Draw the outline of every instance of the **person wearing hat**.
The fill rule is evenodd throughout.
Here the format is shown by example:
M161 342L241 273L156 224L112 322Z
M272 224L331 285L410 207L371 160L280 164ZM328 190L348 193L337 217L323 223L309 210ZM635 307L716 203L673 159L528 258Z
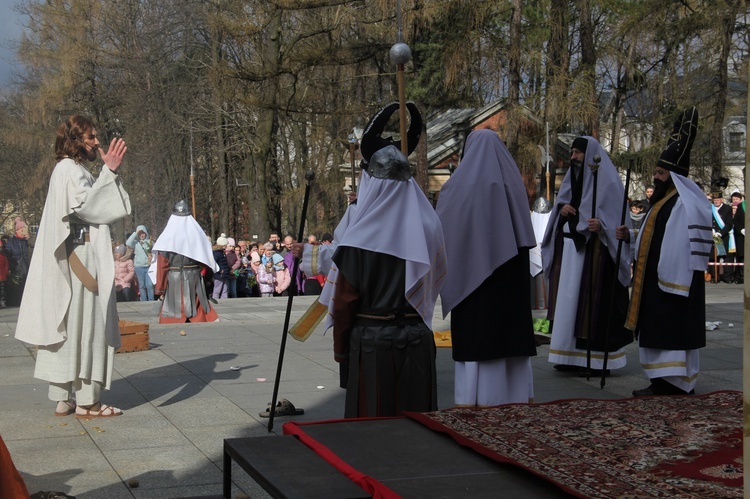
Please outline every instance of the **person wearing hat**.
M155 294L163 300L159 316L159 323L211 322L218 321L219 317L208 298L203 277L203 271L218 271L219 267L214 259L210 242L206 237L202 228L190 213L187 203L183 199L174 205L172 214L166 226L154 245L154 250L157 254L157 262Z
M699 349L705 346L705 283L704 274L711 251L711 209L701 189L692 181L688 179L690 154L697 130L698 112L694 107L684 111L677 119L667 145L656 165L654 173L655 190L651 207L636 238L636 234L625 226L617 227L617 238L626 241L635 241L635 258L632 296L625 326L634 332L638 340L641 366L650 380L650 386L633 392L633 396L693 394L699 372Z
M131 301L131 294L135 278L135 268L132 260L127 253L127 248L125 244L120 244L114 248L115 274L115 288L117 295L117 301L122 302Z
M135 232L130 235L125 244L133 250L135 271L139 287L140 301L154 301L154 284L148 273L149 268L152 262L152 245L146 225L138 225Z
M719 263L723 263L728 260L727 256L730 251L734 254L734 247L729 246L735 241L729 237L732 232L733 219L731 207L724 202L723 195L720 191L715 191L711 193L712 207L712 226L715 245L716 256ZM718 267L718 276L719 280L725 280L725 270L723 264Z
M214 267L213 281L214 279L213 296L213 300L228 298L229 286L229 278L230 270L227 259L226 250L228 243L228 239L225 233L221 233L220 237L217 238L216 243L213 247L213 257L218 269Z
M436 349L431 327L435 304L441 289L446 269L445 245L440 221L430 203L413 178L408 159L400 149L401 143L381 136L390 116L399 108L398 102L381 109L366 127L361 142L361 149L366 168L366 188L360 188L357 210L338 244L333 260L338 270L332 303L333 315L334 358L338 362L349 362L344 416L348 418L394 416L410 411L424 412L437 409L436 369L435 365ZM411 119L407 140L407 151L414 151L421 131L421 116L414 103L407 105Z
M744 263L745 215L743 195L737 191L731 193L732 225L732 230L729 237L733 240L730 246L734 251L729 253L729 261L735 265L728 267L725 271L725 281L731 283L736 283L740 284L744 283Z
M287 291L291 283L291 275L289 270L285 264L284 257L277 253L274 253L272 258L276 280L274 286L274 296L289 296Z
M615 230L620 221L625 192L620 176L605 150L594 137L578 137L572 142L571 165L564 178L542 242L542 255L545 278L549 281L548 315L551 325L549 360L557 370L585 374L590 366L594 375L600 375L607 351L607 369L625 368L626 358L624 347L633 341L632 334L623 328L624 318L628 305L628 287L631 275L630 247L623 244L619 262L617 262L618 243L615 236ZM598 157L596 192L594 192L594 172Z
M475 130L467 136L464 151L458 168L442 188L436 211L441 222L445 238L448 269L441 295L443 317L451 314L452 355L455 362L455 380L454 397L456 406L477 407L530 402L534 397L531 357L536 355L536 350L530 302L529 249L536 246L526 190L518 166L497 133L491 130ZM467 273L465 246L467 240L486 249L473 255L470 269Z

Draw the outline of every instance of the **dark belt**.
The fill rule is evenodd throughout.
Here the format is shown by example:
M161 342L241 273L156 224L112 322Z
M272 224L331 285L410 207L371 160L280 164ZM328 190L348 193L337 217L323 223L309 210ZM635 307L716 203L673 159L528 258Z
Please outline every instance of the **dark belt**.
M168 270L173 271L177 271L185 269L194 269L201 268L197 265L188 265L190 266L174 267L169 267Z
M72 221L70 223L70 229L71 233L69 237L70 242L74 245L81 245L90 242L89 229L89 225Z
M421 316L413 309L395 309L390 310L362 310L355 315L355 324L362 326L374 326L393 325L402 325L417 324L422 322Z

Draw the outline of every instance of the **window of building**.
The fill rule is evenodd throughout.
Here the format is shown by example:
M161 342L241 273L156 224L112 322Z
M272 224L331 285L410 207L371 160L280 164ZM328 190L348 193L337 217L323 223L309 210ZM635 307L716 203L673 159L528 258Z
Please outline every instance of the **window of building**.
M729 152L742 152L745 146L744 143L745 134L742 132L729 132Z

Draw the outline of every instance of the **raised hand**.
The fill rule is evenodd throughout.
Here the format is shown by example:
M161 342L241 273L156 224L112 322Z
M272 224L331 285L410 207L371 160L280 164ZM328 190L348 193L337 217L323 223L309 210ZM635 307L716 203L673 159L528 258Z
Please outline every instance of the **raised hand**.
M120 166L127 149L125 142L122 138L116 138L111 141L110 146L107 152L103 152L102 148L99 148L100 155L106 166L114 173Z

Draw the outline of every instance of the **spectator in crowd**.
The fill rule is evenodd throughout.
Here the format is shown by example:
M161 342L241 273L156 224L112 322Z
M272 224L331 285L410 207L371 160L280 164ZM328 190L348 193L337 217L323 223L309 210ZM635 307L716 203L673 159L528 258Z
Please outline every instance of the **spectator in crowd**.
M647 185L645 189L645 199L642 201L645 201L644 206L645 204L644 208L647 210L651 203L651 198L654 192L654 185Z
M745 209L744 196L738 191L733 191L730 197L731 202L734 203L736 202L741 205L741 206L744 212Z
M74 115L59 126L55 143L56 164L49 181L49 188L39 227L39 231L18 318L15 338L37 347L34 377L49 382L48 398L56 403L55 416L64 416L75 413L76 417L85 419L119 416L123 411L100 402L101 391L109 388L112 380L115 349L121 345L114 288L114 264L109 225L129 215L131 210L129 197L118 174L127 148L123 139L113 139L107 152L100 148L95 127L89 118ZM83 164L97 159L97 150L104 164L96 179Z
M226 254L227 264L229 268L228 287L228 298L237 298L237 280L239 276L241 267L241 260L238 254L234 238L228 237L227 240Z
M218 266L218 270L214 270L213 279L214 277L213 297L215 300L227 298L229 290L229 277L230 271L227 259L226 251L228 239L224 233L221 233L220 237L216 239L216 243L213 247L213 255L215 262Z
M10 278L8 289L7 303L12 306L16 306L20 305L29 269L30 258L29 247L29 231L27 223L20 217L16 217L14 221L14 235L9 239L5 248L9 260Z
M257 251L252 251L250 254L250 264L249 269L252 273L255 278L255 283L252 287L252 296L260 297L260 290L258 280L258 276L260 271L261 263L261 258Z
M736 283L740 284L744 283L744 265L745 215L743 196L738 191L731 194L732 222L732 229L730 236L734 241L729 245L734 248L734 252L730 252L729 257L729 263L734 264L725 271L725 281L731 283Z
M283 241L283 248L280 254L284 257L292 251L292 247L294 243L294 237L290 235L286 235ZM289 267L289 265L286 266Z
M273 259L275 275L276 279L274 290L275 295L280 296L288 296L288 291L291 281L291 276L289 271L284 262L284 258L278 253L273 255L272 259Z
M148 274L152 259L151 249L152 245L150 240L148 231L145 225L139 225L126 241L126 245L133 250L135 271L138 282L140 295L140 301L154 301L154 285Z
M120 244L114 250L115 272L115 289L118 302L126 302L132 300L132 291L134 290L135 278L135 270L133 261L127 253L127 248L125 244Z
M645 215L646 211L645 201L634 200L629 202L630 210L630 217L632 225L632 228L636 230L640 229L643 219Z
M294 274L294 269L296 264L295 257L293 253L293 247L295 240L293 236L287 235L284 239L284 250L282 254L284 259L284 263L291 276ZM296 290L298 295L303 294L305 278L305 275L301 267L296 276Z
M275 289L276 281L276 274L274 268L273 260L269 259L266 263L260 265L257 280L259 284L261 297L272 297Z
M727 256L730 252L734 253L736 248L730 247L730 243L734 243L734 239L730 241L730 234L732 230L733 219L732 208L728 205L724 203L723 194L719 191L711 192L712 204L712 225L716 256L719 263L723 263L729 260ZM718 265L718 280L724 280L724 276L725 270L723 265Z
M265 266L269 261L272 262L272 256L275 252L273 243L269 241L263 245L263 253L261 256L261 263Z
M281 252L283 248L280 238L277 232L272 232L270 235L268 242L272 243L272 248L273 252Z

